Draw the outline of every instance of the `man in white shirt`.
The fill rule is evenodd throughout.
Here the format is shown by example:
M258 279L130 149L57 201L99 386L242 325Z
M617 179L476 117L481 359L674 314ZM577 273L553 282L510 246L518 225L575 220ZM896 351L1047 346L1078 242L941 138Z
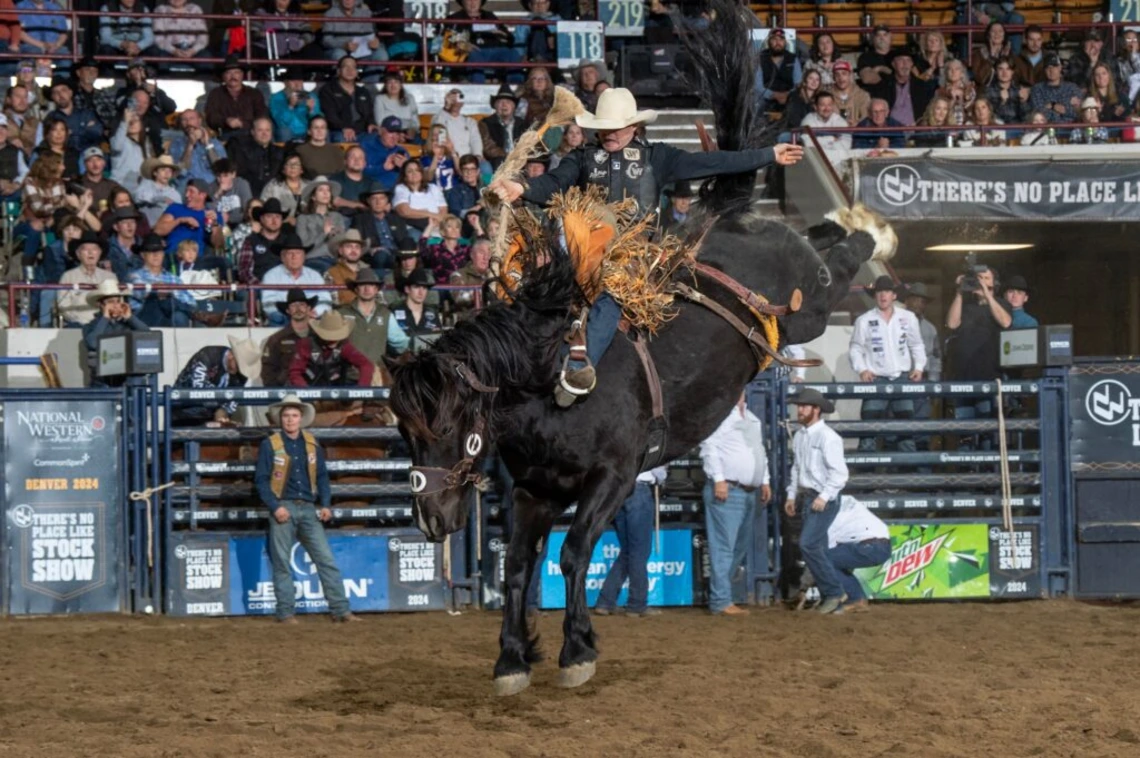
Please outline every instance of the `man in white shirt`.
M322 275L313 269L304 266L305 250L301 239L293 232L283 234L278 243L273 246L280 254L282 263L266 272L261 283L265 285L283 285L282 289L262 290L262 304L269 326L284 326L289 318L276 307L276 303L285 301L289 288L303 288L308 286L325 284ZM330 308L332 303L330 290L305 290L305 296L318 298L318 304L313 312L318 317Z
M912 312L895 306L897 294L894 282L888 275L877 277L873 286L866 290L876 299L876 306L856 319L849 347L850 365L861 381L884 383L903 381L921 381L926 364L926 353L918 320ZM875 398L862 401L861 418L865 420L889 418L904 419L913 417L915 409L913 399L890 400ZM900 438L892 436L886 438L887 447L913 453L916 449L913 437ZM874 451L875 437L860 439L859 450Z
M856 568L880 566L891 557L891 544L888 526L853 497L842 496L839 510L828 531L828 558L838 572L847 600L835 613L865 609L868 602L859 580L853 575Z
M656 505L653 489L666 479L666 468L662 466L642 473L637 477L633 493L625 501L615 516L614 525L620 547L620 553L608 573L595 605L595 614L610 615L615 611L620 591L628 576L629 590L626 605L626 615L643 617L659 615L661 610L648 607L648 561L651 554Z
M700 445L700 454L707 481L704 490L704 503L710 566L709 611L717 615L746 615L748 611L734 604L732 598L732 576L736 567L742 563L750 540L753 512L758 490L762 504L771 501L769 470L763 439L761 422L746 406L743 392L735 407L714 433Z
M480 157L483 163L484 146L477 122L473 119L460 113L464 104L464 94L459 88L453 88L447 92L443 108L432 119L432 125L443 125L447 130L447 137L453 145L455 154L459 156L472 154Z
M814 95L813 100L814 111L803 118L800 126L810 126L816 133L817 140L832 164L837 166L848 159L852 143L852 135L848 133L827 133L822 131L828 128L847 128L849 123L837 111L834 95L830 92L821 90Z
M821 595L820 612L826 614L836 611L847 599L839 573L828 557L828 531L839 510L839 496L848 479L842 440L822 419L822 414L834 412L834 405L814 389L804 389L790 401L796 406L797 418L802 428L796 433L792 444L794 457L785 505L785 513L791 518L799 511L804 521L800 537L800 547L804 561L814 578Z

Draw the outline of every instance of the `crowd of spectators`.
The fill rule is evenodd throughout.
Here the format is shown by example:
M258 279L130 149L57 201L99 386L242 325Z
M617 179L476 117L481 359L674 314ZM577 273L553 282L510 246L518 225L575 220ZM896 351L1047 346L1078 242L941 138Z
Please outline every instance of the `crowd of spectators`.
M954 57L941 30L923 32L915 45L900 44L887 26L877 26L853 67L841 54L832 34L817 33L810 48L790 46L780 29L769 34L760 61L756 89L763 108L781 117L785 131L808 125L818 134L830 127L882 127L884 132L834 133L821 138L821 145L833 159L843 159L848 149L890 149L912 144L918 147L1058 143L1102 144L1122 134L1101 124L1140 121L1140 38L1135 30L1124 30L1115 55L1107 50L1102 32L1093 28L1084 33L1079 48L1065 60L1057 49L1047 49L1043 29L1032 25L1015 39L1000 20L991 18L984 34L967 56ZM909 132L904 127L946 127Z

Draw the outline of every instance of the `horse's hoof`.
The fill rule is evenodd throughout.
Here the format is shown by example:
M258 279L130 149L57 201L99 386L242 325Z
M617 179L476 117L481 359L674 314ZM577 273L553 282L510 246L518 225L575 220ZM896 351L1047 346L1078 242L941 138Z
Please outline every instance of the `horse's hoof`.
M494 678L494 687L495 695L501 697L514 695L520 693L528 687L530 683L530 673L517 673Z
M594 675L596 670L596 665L594 661L588 662L567 667L560 670L559 681L559 686L565 688L574 688L582 685L591 679Z

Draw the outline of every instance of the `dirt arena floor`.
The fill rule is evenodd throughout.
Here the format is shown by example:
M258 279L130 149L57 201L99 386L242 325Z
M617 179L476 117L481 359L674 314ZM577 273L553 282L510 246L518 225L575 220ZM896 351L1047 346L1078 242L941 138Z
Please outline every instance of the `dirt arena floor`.
M490 613L370 616L346 629L317 616L287 628L262 619L179 620L146 618L0 620L0 756L111 756L115 757L250 756L519 756L900 756L1140 756L1140 608L1057 601L994 605L966 604L878 606L866 614L827 618L770 609L755 611L748 618L713 618L697 610L676 610L652 619L597 618L603 648L596 679L574 692L556 689L554 662L539 664L528 692L509 700L491 697L490 671L497 647L498 616ZM548 653L560 642L560 614L548 614L541 624Z

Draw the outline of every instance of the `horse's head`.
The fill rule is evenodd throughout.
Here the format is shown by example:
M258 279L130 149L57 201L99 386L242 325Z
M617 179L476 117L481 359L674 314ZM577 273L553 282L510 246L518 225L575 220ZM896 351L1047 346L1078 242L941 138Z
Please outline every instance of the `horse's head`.
M391 404L399 420L399 428L412 453L412 468L409 476L413 498L413 513L417 525L429 539L441 543L447 535L464 528L467 522L467 496L471 487L480 481L479 465L486 450L492 401L499 388L484 385L466 363L450 355L431 352L423 354L408 363L395 367Z

